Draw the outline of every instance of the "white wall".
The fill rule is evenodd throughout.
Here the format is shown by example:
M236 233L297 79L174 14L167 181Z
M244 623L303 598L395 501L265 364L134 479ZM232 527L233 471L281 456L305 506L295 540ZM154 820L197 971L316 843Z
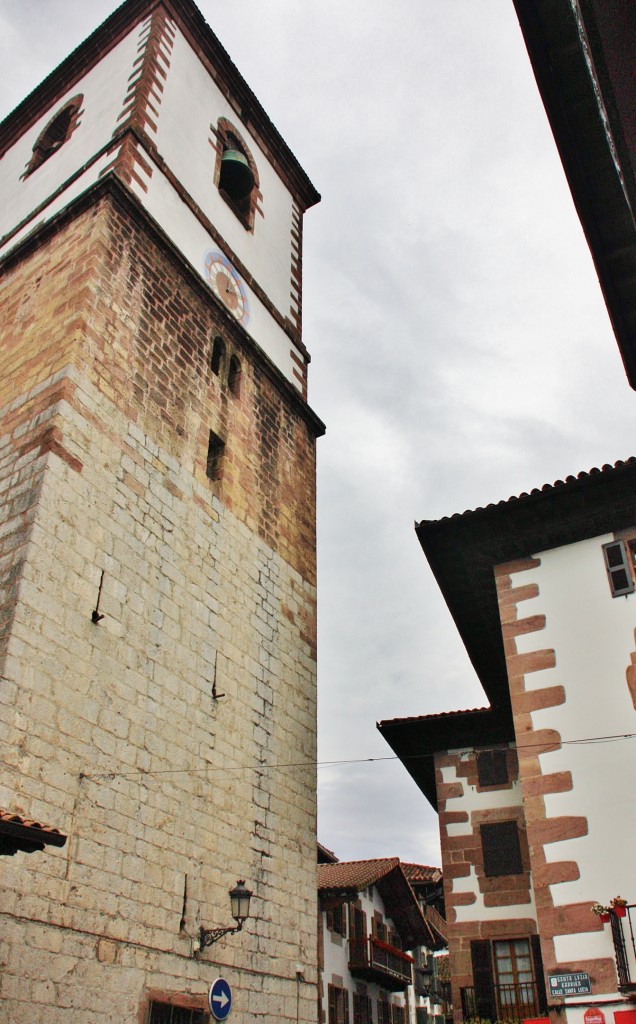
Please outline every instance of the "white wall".
M520 784L517 780L509 787L499 790L478 791L477 787L469 784L465 776L458 777L455 766L442 766L442 777L445 784L459 783L463 788L462 796L447 798L445 810L449 812L460 812L468 814L468 821L447 825L448 837L471 836L476 829L471 816L476 812L500 808L521 807L522 801ZM531 902L506 906L487 907L484 903L484 897L479 888L479 881L475 868L471 866L470 875L452 879L451 888L452 893L472 893L475 897L475 901L469 905L459 905L455 907L457 923L487 920L509 920L536 916L534 896L530 891ZM474 752L463 754L459 751L450 750L449 755L460 755L462 763L474 757Z
M326 913L322 912L322 920L324 947L324 970L322 974L323 997L323 1007L327 1014L328 1006L328 985L332 983L332 975L343 977L343 984L349 994L349 1019L353 1022L353 995L358 979L353 978L348 968L349 948L349 921L347 912L347 935L342 938L341 944L332 940L332 934L326 927ZM396 930L392 920L385 916L384 904L375 886L372 886L370 898L366 889L359 892L360 904L367 916L367 933L371 935L373 914L376 910L381 912L387 925L390 929ZM367 987L367 993L373 1004L373 1019L377 1022L376 1002L381 986L373 983L363 982ZM407 1000L404 993L390 993L389 1002L404 1006ZM337 940L339 936L333 936Z
M612 599L604 566L602 544L614 539L611 534L538 554L542 565L513 577L513 586L537 582L540 596L523 604L523 615L546 614L546 629L516 638L519 653L551 648L556 651L556 667L525 676L528 690L561 684L565 689L566 703L532 713L533 728L557 729L565 745L557 751L540 755L542 774L571 771L573 790L545 796L547 817L566 815L585 816L588 822L588 835L545 846L548 861L575 860L579 865L580 879L550 886L554 905L597 901L605 904L616 894L636 903L633 862L636 844L635 739L591 742L598 737L617 737L636 733L636 715L626 682L626 670L635 651L636 594ZM609 927L605 931L556 937L556 957L565 962L582 958L614 957Z
M35 221L37 225L48 222L57 214L98 181L101 173L112 161L119 150L117 149L110 154L104 154L58 196L54 198L39 212ZM34 222L29 220L0 250L0 258L7 254L21 242L34 229Z
M0 237L4 235L20 223L77 171L109 141L116 127L117 119L123 107L133 63L137 56L137 48L142 28L141 24L131 32L39 118L37 122L16 141L0 162L0 190L3 200L0 210ZM34 144L51 117L78 93L84 94L80 123L65 144L52 156L25 179L20 180L31 158ZM55 210L71 199L70 193L64 201L56 204ZM35 216L36 223L42 219L42 214ZM97 176L93 172L90 182Z
M170 69L164 85L156 141L160 154L194 200L252 274L277 309L286 317L290 312L292 197L252 136L181 33L177 31L170 57ZM259 172L263 214L256 213L254 233L247 231L220 195L214 184L216 153L209 141L212 136L210 125L216 126L219 117L224 117L234 124L249 146Z

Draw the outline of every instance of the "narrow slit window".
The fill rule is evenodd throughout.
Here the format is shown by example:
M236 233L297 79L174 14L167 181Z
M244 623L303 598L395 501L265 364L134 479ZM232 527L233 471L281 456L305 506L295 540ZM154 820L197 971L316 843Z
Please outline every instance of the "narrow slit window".
M210 430L206 468L206 473L209 479L216 480L220 478L222 474L222 464L225 447L225 442L216 434Z
M219 376L221 372L225 358L226 349L222 338L218 336L214 338L210 363L210 367L213 374Z
M230 361L228 377L228 386L231 392L238 398L240 394L241 364L237 357L233 355Z

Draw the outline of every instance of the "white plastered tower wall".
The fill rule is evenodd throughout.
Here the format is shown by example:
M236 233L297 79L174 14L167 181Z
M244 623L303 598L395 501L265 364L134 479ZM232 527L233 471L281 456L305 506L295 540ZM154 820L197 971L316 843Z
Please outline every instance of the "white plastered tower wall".
M0 169L0 187L6 199L0 217L0 257L10 252L34 230L50 220L108 173L121 173L129 118L140 121L135 143L134 173L126 175L128 186L196 272L209 284L206 268L207 254L220 248L240 274L250 312L244 326L287 379L306 395L306 354L300 339L301 298L300 275L303 206L271 161L279 139L267 142L251 120L244 124L241 107L211 65L180 28L166 2L132 28L98 62L76 80L5 152ZM261 200L256 211L254 230L247 232L214 184L216 157L214 132L220 117L237 126L253 156L259 173ZM56 156L25 176L36 141L52 115L76 95L82 95L81 113L75 131ZM163 37L155 48L151 44L160 14ZM144 76L148 65L154 69L155 82L148 84Z
M8 145L0 163L0 187L3 199L0 215L1 256L6 253L38 224L51 218L77 195L77 187L72 179L80 172L82 190L95 183L106 166L111 164L112 156L106 153L82 173L82 169L110 146L124 102L139 47L144 37L144 25L137 25L91 69L56 97L52 106L48 106L21 135ZM65 145L61 147L54 160L47 160L33 173L25 176L33 151L33 146L52 116L77 94L83 95L82 111L77 129Z
M0 991L6 1023L147 1023L153 1003L166 1003L204 1017L209 983L224 972L234 989L233 1020L315 1020L317 974L315 869L316 777L315 440L324 429L293 380L266 339L280 330L298 348L269 300L256 341L220 302L180 244L188 219L169 220L180 204L199 229L203 223L176 195L154 211L142 202L144 161L128 135L108 147L118 108L107 98L127 82L152 27L139 0L117 11L138 13L114 47L104 36L106 71L97 56L89 70L61 65L51 98L22 137L28 142L19 156L4 154L13 181L39 133L69 96L84 94L82 122L59 150L19 183L30 191L33 216L5 245L1 286L6 315L0 355L0 666L0 806L59 827L69 838L64 849L4 859L2 888L3 956ZM251 914L242 931L198 953L199 928L232 924L228 892L241 877L254 892ZM279 180L271 223L274 250L286 233L290 267L294 243L286 215L282 229L273 223L287 201L289 210L299 203ZM211 437L223 440L220 470L210 468ZM180 0L168 6L189 21L192 5ZM212 368L213 341L223 338L223 358ZM235 247L217 232L201 245ZM261 190L273 183L261 167ZM230 358L241 368L230 383Z

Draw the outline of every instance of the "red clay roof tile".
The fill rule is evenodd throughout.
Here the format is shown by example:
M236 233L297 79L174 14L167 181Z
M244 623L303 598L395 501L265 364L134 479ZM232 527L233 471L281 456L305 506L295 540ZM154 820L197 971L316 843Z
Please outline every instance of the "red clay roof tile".
M57 829L31 819L26 818L19 814L0 808L0 855L12 855L19 851L28 853L43 849L47 845L63 847L68 838Z

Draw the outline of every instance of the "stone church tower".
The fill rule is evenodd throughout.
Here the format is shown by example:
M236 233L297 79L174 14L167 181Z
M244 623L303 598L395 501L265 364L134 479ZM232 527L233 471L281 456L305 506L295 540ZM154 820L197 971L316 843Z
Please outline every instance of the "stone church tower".
M191 0L128 0L0 125L2 339L0 366L0 806L16 827L42 821L68 837L67 843L0 859L0 997L4 1024L203 1024L211 981L223 974L232 989L232 1022L316 1020L315 739L316 732L315 443L324 426L307 405L307 352L300 337L302 216L320 197ZM200 949L200 929L233 924L228 894L240 878L254 894L243 931Z

